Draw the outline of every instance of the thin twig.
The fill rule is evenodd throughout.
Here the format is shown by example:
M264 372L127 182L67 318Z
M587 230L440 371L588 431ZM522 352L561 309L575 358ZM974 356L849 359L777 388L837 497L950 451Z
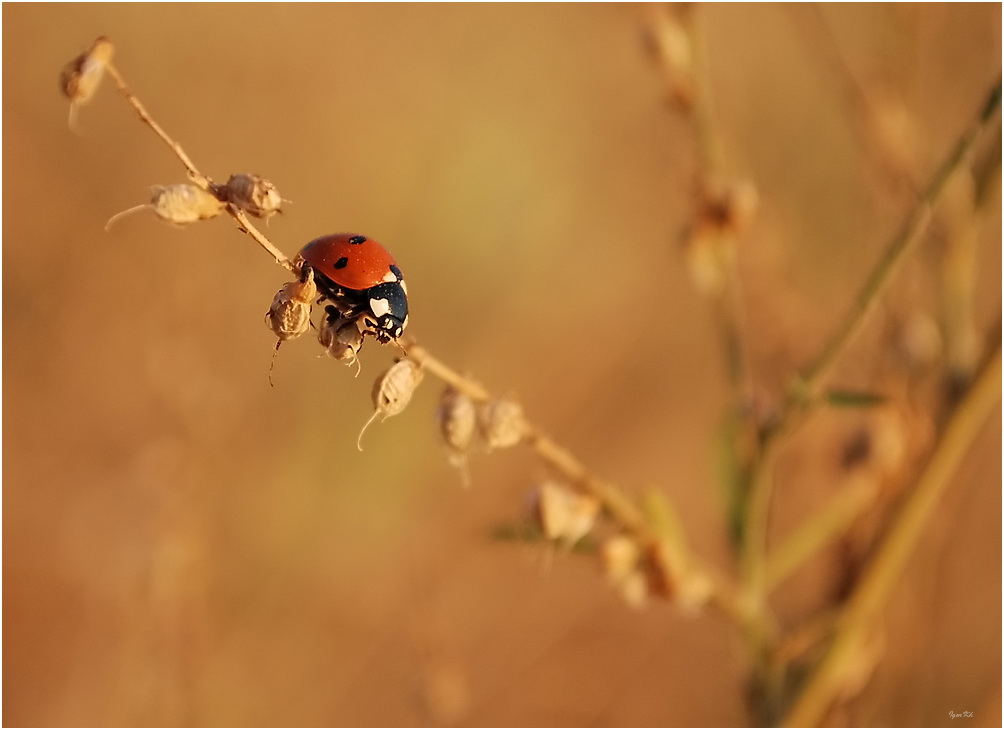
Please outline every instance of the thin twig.
M809 54L819 59L827 68L834 83L826 85L836 88L843 97L852 114L854 123L864 147L864 152L869 159L892 184L906 186L913 195L918 192L919 184L906 162L897 156L880 129L876 106L869 91L860 81L848 63L831 27L818 3L796 3L784 6L797 24L798 36Z
M619 487L593 474L584 464L535 426L527 423L527 433L523 442L547 464L583 491L596 497L604 506L615 522L645 541L654 542L657 537L647 523L644 514ZM179 144L160 127L128 86L120 73L109 62L107 69L122 94L136 111L142 121L162 139L185 167L194 183L216 195L218 189L213 181L201 173ZM433 375L478 401L486 402L492 399L491 393L473 380L462 375L435 357L413 340L397 343L407 356ZM245 213L233 205L227 205L227 211L237 223L240 230L249 236L279 264L297 274L296 265L249 221ZM698 566L694 560L693 569L706 574L712 586L708 604L734 618L739 618L738 601L722 579Z
M121 74L111 62L107 61L105 65L106 72L111 76L120 92L137 113L141 121L147 125L170 149L186 168L189 177L196 185L216 196L218 188L212 180L201 173L179 144L159 125L132 91ZM240 230L248 235L272 256L275 262L296 274L296 269L288 258L278 249L248 220L244 212L233 206L227 205L228 213L238 222Z
M837 494L815 513L798 526L767 557L765 568L765 590L769 591L780 583L799 567L845 532L851 524L875 498L876 488L871 482L857 481L841 487Z
M143 122L150 127L181 161L186 168L192 181L207 191L211 189L211 181L200 172L178 143L171 138L150 115L144 106L133 93L113 63L109 60L105 64L106 73L111 76L120 92L133 107Z
M860 331L893 279L903 262L913 250L926 231L934 208L939 201L948 181L965 163L999 108L1001 99L1001 82L999 78L974 123L965 131L939 169L902 228L887 247L884 255L865 283L848 312L820 354L798 379L793 388L796 398L803 399L815 397L849 344Z
M270 254L279 265L296 274L299 274L298 270L290 260L278 249L271 243L269 239L256 228L248 219L245 213L234 205L228 205L227 209L229 213L237 222L240 229L249 236L265 250Z
M577 488L599 500L616 523L631 532L643 542L651 543L660 538L653 530L641 509L616 485L592 473L583 462L532 424L528 424L524 444L536 453L540 459ZM412 341L401 345L407 356L417 362L428 372L477 401L488 402L493 396L484 387L459 373L432 355L423 347ZM694 559L693 568L708 577L712 584L710 604L735 620L745 621L746 617L733 591L724 580Z

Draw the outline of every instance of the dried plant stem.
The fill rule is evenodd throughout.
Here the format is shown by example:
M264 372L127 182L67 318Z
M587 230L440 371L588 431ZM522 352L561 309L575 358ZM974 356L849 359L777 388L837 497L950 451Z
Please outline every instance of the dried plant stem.
M661 538L652 528L641 509L616 485L592 473L587 466L566 449L540 431L538 427L528 423L524 444L536 453L540 459L577 488L599 500L615 522L645 542L653 542ZM477 383L463 376L432 355L423 347L414 342L401 345L407 356L421 365L426 371L477 401L486 402L492 399L491 393ZM732 619L746 621L745 616L733 591L723 579L711 573L707 568L695 565L695 569L706 575L712 583L710 604Z
M863 286L848 312L817 358L793 384L794 398L802 400L815 397L843 353L862 327L887 289L903 262L913 250L926 231L934 208L940 199L948 181L967 161L973 149L986 130L1000 106L1001 96L1001 83L998 79L974 123L965 131L938 170L904 225L887 247L885 253Z
M208 192L216 194L216 187L212 180L201 173L179 144L157 123L128 85L122 75L109 60L105 65L105 70L115 83L118 90L137 113L141 121L149 127L171 150L184 166L192 182ZM295 272L295 268L287 257L280 251L249 221L244 213L231 205L227 205L228 212L238 223L241 230L248 235L271 255L276 262L288 270Z
M701 174L709 181L717 181L723 176L725 169L724 147L721 140L715 115L711 87L708 81L708 61L703 36L698 25L697 15L692 6L681 6L679 10L680 22L690 47L693 60L692 74L691 78L693 95L690 116L696 140Z
M693 101L690 116L698 151L701 186L705 195L722 184L726 171L724 147L715 114L711 85L709 80L708 61L703 37L693 8L685 7L681 11L681 22L692 51L694 65L692 73ZM724 285L714 296L713 307L721 338L726 371L736 407L740 407L747 391L747 362L743 336L744 314L741 281L736 270L735 255L730 255L724 265ZM736 242L732 233L727 246L734 250Z
M114 81L119 91L126 99L138 114L142 122L149 126L160 139L165 142L186 168L192 181L206 190L210 190L211 181L200 172L178 143L173 140L157 123L148 112L145 107L133 93L122 76L112 62L105 62L105 70Z
M232 205L228 205L227 209L229 213L238 223L240 230L248 235L265 250L272 256L276 263L294 273L299 273L296 268L288 258L278 249L251 223L244 212Z
M972 385L948 421L916 485L861 579L839 620L834 640L786 719L786 725L793 727L817 725L841 690L845 672L888 599L892 590L957 466L1001 397L1001 351L999 343L974 380Z
M527 424L527 432L523 441L543 461L584 492L598 498L615 522L645 541L654 541L659 538L648 524L643 513L619 487L595 475L569 452L531 424ZM185 167L192 181L204 189L215 194L217 189L212 180L201 173L179 144L164 131L131 90L118 70L108 64L107 70L122 94L136 111L142 121L162 139ZM432 355L423 347L412 341L397 344L409 358L431 374L477 401L486 402L492 399L491 393L473 380L462 375ZM231 204L226 208L240 229L254 240L281 266L296 273L296 266L251 223L244 212ZM740 617L738 602L723 580L695 564L693 568L705 574L711 584L709 604L735 619Z
M712 90L708 77L708 63L697 11L693 6L681 4L676 6L656 5L646 6L645 10L650 34L658 49L658 62L666 79L670 96L685 114L694 138L697 157L698 209L695 220L708 214L700 209L713 201L719 205L726 185L727 169L723 144L715 115ZM742 290L735 262L736 230L721 224L715 243L715 264L721 276L721 283L708 292L721 342L727 378L737 407L743 402L748 391L748 373L746 353L743 339L744 317Z
M919 191L919 183L904 160L899 159L878 126L877 109L870 92L859 80L847 60L820 5L815 3L784 5L797 26L798 36L803 42L807 52L825 66L833 83L826 85L834 87L843 98L853 117L853 122L868 158L892 184L906 186L912 195Z

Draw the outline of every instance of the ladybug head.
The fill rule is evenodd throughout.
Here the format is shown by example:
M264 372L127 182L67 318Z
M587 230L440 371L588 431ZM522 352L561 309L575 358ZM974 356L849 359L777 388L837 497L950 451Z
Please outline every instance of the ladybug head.
M406 291L403 281L394 281L380 284L371 288L367 292L367 308L374 321L373 326L377 339L383 342L399 338L407 325L408 315L408 305Z

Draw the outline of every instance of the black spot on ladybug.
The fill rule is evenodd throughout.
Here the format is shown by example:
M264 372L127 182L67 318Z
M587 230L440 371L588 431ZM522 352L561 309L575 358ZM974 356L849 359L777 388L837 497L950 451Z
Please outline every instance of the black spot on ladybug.
M341 269L345 268L348 264L348 257L341 257L335 262L334 267L336 269Z
M399 281L403 279L403 275L400 270L396 265L392 264L389 266L391 273L395 274L398 280Z
M350 238L349 237L348 244L358 245L363 243L368 239L364 236L360 235L357 235Z

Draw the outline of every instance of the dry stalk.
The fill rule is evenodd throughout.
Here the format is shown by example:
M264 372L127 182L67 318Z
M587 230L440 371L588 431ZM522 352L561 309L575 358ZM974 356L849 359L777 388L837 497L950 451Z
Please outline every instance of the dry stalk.
M755 663L754 674L773 705L776 701L786 661L776 652L777 634L766 599L769 588L835 534L859 505L854 498L842 506L839 518L816 521L825 534L797 533L785 549L768 563L765 537L772 490L773 460L782 442L816 404L829 375L888 288L897 271L924 234L947 181L965 162L1000 107L1000 81L975 122L960 138L862 288L849 311L812 365L794 379L774 421L760 427L758 447L751 460L743 462L748 488L741 554L743 564L741 592L687 553L680 531L672 526L673 520L656 520L618 486L593 473L588 466L530 422L522 419L517 439L574 489L598 502L612 522L644 548L649 564L662 566L664 579L685 570L708 585L706 603L745 629ZM862 580L845 614L837 619L835 639L788 720L796 724L818 721L838 690L842 670L884 602L933 506L986 414L1000 396L1000 345L954 412L912 496ZM690 104L702 165L702 198L698 215L715 227L713 245L729 253L736 243L738 208L717 205L728 197L720 186L723 163L703 68L703 50L690 10L685 11L680 29L662 29L691 52L689 57L676 46L665 51L664 58L691 59L679 97ZM716 261L725 272L712 296L722 332L736 418L750 423L743 411L749 373L742 344L742 299L733 259L728 255ZM485 387L442 362L416 341L397 342L418 379L421 372L432 375L481 406L500 402ZM221 187L201 173L180 145L159 126L129 87L119 71L108 61L105 69L139 117L177 156L195 185L225 201ZM240 228L278 263L298 275L297 266L251 223L244 211L228 202L226 210Z
M873 627L903 570L952 475L985 421L1001 398L1001 352L999 342L974 380L972 385L950 418L906 503L864 574L846 607L837 621L837 631L822 661L812 675L784 723L789 727L811 726L819 723L834 700L841 693L846 675L869 630Z
M731 253L735 230L725 226L713 243L727 254L712 262L719 268L718 277L694 280L708 294L724 344L726 368L735 398L733 456L738 468L732 488L738 492L739 505L742 606L758 691L764 696L765 716L771 718L781 704L782 688L773 643L771 610L767 600L771 588L842 531L867 502L867 495L852 493L841 496L834 509L811 520L788 540L777 555L768 556L766 538L774 481L774 460L786 437L811 413L833 370L884 295L899 269L925 234L948 182L965 164L995 118L1000 105L1001 88L998 80L977 118L961 136L929 183L898 233L891 240L848 311L811 365L793 378L775 416L764 424L752 424L742 407L748 367L743 356L742 305L740 285ZM689 116L698 155L702 192L721 180L724 168L723 147L714 117L703 42L691 6L648 6L649 30L671 100ZM910 173L891 157L874 130L870 101L845 68L833 38L828 35L822 51L836 68L847 97L864 124L867 139L891 177L912 183ZM757 444L750 459L744 459L742 439L750 424L758 428ZM816 30L828 31L817 14L810 16ZM695 236L691 230L689 255L693 258ZM803 724L809 715L796 716ZM716 286L701 286L711 280Z
M531 423L527 421L521 443L528 447L546 464L582 492L597 499L613 522L646 544L658 545L661 539L646 521L644 514L623 490L593 473L588 467ZM146 125L163 141L183 165L194 184L224 200L223 188L202 173L183 149L155 120L128 85L119 70L108 61L105 69L114 81L118 90ZM415 365L478 402L487 403L494 400L492 394L480 384L456 371L431 354L413 339L395 343ZM690 560L690 569L710 586L706 601L709 606L736 620L741 619L735 593L726 580L701 565L695 560ZM228 203L226 209L241 231L246 234L270 255L277 264L298 275L297 265L251 223L244 211ZM379 408L374 416L387 415L390 411Z

